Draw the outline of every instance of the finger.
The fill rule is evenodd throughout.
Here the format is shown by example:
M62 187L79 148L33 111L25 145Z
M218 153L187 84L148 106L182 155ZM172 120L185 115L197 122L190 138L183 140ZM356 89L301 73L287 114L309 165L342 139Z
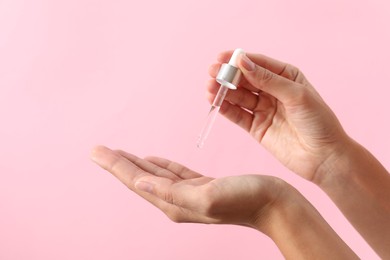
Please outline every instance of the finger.
M134 182L137 178L150 175L143 171L123 157L118 153L106 147L102 146L96 146L92 151L91 155L91 159L97 163L100 166L111 173L129 188L150 202L154 205L162 209L167 207L166 202L150 194L136 189L134 185Z
M132 164L129 160L126 164L126 159L119 154L119 153L102 146L98 146L92 150L91 158L103 168L109 171L129 187L129 188L166 214L172 221L179 222L187 222L210 223L212 219L187 209L180 207L173 203L169 203L168 201L174 202L168 197L162 194L162 189L159 194L161 196L156 196L147 189L142 189L142 182L136 181L137 177L144 176L144 177L153 175L138 175L134 174L134 167L130 166ZM156 178L160 178L166 182L172 182L172 180L154 176ZM133 185L133 181L128 180L134 180L139 186L137 189L137 185ZM193 204L193 202L189 204Z
M164 212L169 218L173 219L172 215L177 219L187 219L191 221L184 213L183 215L184 210L180 209L175 205L166 201L158 196L151 194L148 190L142 189L136 187L137 179L141 177L152 176L152 175L146 173L141 169L136 166L118 153L107 148L102 146L99 146L94 148L92 152L91 157L98 165L110 172L129 188L149 202ZM171 181L171 180L165 179Z
M295 67L290 64L277 60L261 54L247 53L246 54L250 60L251 59L254 63L276 74L291 80L294 81L301 75L304 79L303 75L298 68ZM217 60L222 63L226 63L229 62L230 58L235 50L229 50L219 54Z
M244 129L245 130L249 132L251 127L253 118L253 114L236 105L232 104L225 100L222 104L219 112L224 116L234 123L238 125ZM211 95L213 94L208 94L208 101L213 100L215 96Z
M297 95L302 94L303 88L301 84L292 81L288 79L278 75L269 70L257 65L252 61L245 55L241 55L238 61L238 65L242 72L244 76L252 85L260 90L270 94L276 98L280 101L285 104L293 105L296 100Z
M185 202L183 202L183 196L179 200L174 195L175 191L174 190L175 186L173 181L168 179L156 176L146 176L146 177L138 179L136 183L135 182L135 187L139 190L141 190L154 195L160 199L170 204L175 205L179 207L184 207Z
M244 109L236 105L232 104L225 100L222 105L219 112L228 119L242 128L251 134L255 139L260 140L271 121L275 110L275 100L267 96L267 94L261 94L262 101L255 110L251 113ZM209 96L208 98L210 102L215 97Z
M100 166L111 173L123 183L128 187L133 190L134 186L133 184L135 179L144 176L150 175L150 174L141 169L118 153L106 147L102 146L99 146L94 148L91 154L92 160L96 162Z
M231 103L244 108L252 111L256 108L257 104L259 101L259 95L256 94L249 90L245 88L238 88L235 90L229 90L226 95L225 100ZM214 99L219 90L220 86L215 80L211 79L210 79L207 86L207 90L208 92L213 98Z
M241 77L240 82L239 82L237 87L240 88L245 88L252 92L259 92L259 90L251 85L245 78L246 77ZM212 64L209 69L209 73L210 75L213 79L215 83L216 84L220 85L215 79L221 66L220 62L215 64Z
M234 51L235 50L226 50L228 51L224 51L218 54L217 59L217 61L223 63L227 63L229 62L232 55Z
M148 160L142 159L132 154L121 150L117 150L117 152L143 170L154 175L162 177L168 178L174 181L178 181L182 179L181 177L177 175L173 172L168 169L159 166L153 163Z
M208 70L209 75L215 79L216 78L218 73L220 69L222 64L220 63L215 63L211 65L210 66Z
M143 178L137 181L135 185L137 190L141 193L145 194L150 200L150 202L161 210L173 221L179 223L210 223L214 220L202 214L199 214L199 210L195 208L203 205L199 199L194 199L194 193L190 197L190 201L187 201L188 197L188 193L192 193L190 189L194 187L189 187L180 191L173 191L171 183L164 183L166 179L164 179L155 176L150 178Z
M183 179L191 179L196 178L204 176L203 175L191 170L184 166L180 164L163 158L153 156L149 156L144 159L162 168L166 169L171 172Z
M199 203L200 203L201 195L199 192L199 186L195 186L192 184L187 184L180 182L174 182L166 178L155 176L149 175L138 179L135 185L137 189L147 192L156 196L162 200L170 204L175 205L181 208L192 209Z

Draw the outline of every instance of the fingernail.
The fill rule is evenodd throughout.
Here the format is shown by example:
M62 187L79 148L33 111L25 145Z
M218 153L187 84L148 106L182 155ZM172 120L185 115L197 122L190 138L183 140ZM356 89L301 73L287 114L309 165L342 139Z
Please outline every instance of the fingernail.
M244 54L242 54L241 57L240 62L242 66L243 67L248 71L254 71L255 69L255 64Z
M94 162L99 163L102 159L103 158L105 153L109 150L107 147L101 146L96 146L91 152L90 157Z
M153 193L153 191L154 185L151 183L143 181L139 181L135 183L135 185L136 189L149 193Z
M90 157L92 161L93 161L101 167L107 170L112 162L113 160L113 156L116 156L112 150L106 147L102 146L96 146L92 151Z

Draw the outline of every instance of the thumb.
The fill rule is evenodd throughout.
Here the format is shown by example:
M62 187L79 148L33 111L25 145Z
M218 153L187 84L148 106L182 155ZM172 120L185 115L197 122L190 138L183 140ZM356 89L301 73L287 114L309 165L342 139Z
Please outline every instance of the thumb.
M146 192L152 194L165 201L171 204L174 202L172 189L173 183L173 181L169 179L161 177L153 176L146 176L138 179L135 183L135 188L144 192Z
M303 90L302 86L299 84L286 78L274 73L267 69L256 64L251 60L244 54L241 54L238 60L238 65L244 76L250 84L256 88L269 94L273 96L283 103L286 104L291 104L294 100L298 93Z
M186 208L193 207L193 204L199 202L199 192L191 185L186 185L179 182L175 182L172 180L167 178L156 176L145 176L136 180L135 184L135 188L141 191L149 193L170 204Z

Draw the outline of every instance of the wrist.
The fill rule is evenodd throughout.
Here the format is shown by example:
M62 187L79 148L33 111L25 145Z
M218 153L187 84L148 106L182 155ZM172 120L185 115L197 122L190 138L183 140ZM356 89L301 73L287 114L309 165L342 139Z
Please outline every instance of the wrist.
M255 228L272 239L286 258L303 259L357 259L356 255L352 251L338 236L317 211L295 188L286 183L284 190L277 199L270 204L267 210L263 212L262 219L256 223Z
M390 225L389 218L390 210L388 198L390 197L390 176L388 172L372 154L362 146L350 138L349 143L342 154L336 159L327 162L327 170L322 172L322 177L317 179L315 183L329 196L349 221L368 243L378 254L380 257L389 258L389 245L390 237L389 232L384 232L384 230L390 230Z
M345 134L345 136L338 141L337 145L333 146L327 154L328 154L321 163L316 170L311 181L318 186L321 187L332 179L338 178L343 179L350 176L346 176L349 172L349 165L352 158L363 148L351 138Z
M277 197L276 197L267 205L261 209L256 220L254 224L254 228L270 237L270 238L274 239L275 235L279 226L286 222L289 222L289 219L299 217L307 205L303 203L305 200L301 194L293 187L287 183L281 180L284 183L282 188Z
M279 178L271 176L264 176L263 174L262 179L267 178L269 180L264 188L264 194L262 194L262 198L266 198L267 203L265 204L261 203L253 213L252 217L248 223L249 226L265 234L266 229L269 224L272 213L276 208L280 207L280 205L285 198L285 193L290 189L291 185Z
M284 221L282 218L287 217L294 216L299 216L301 210L303 210L304 205L303 201L305 200L303 196L293 187L282 179L275 178L275 182L278 185L272 185L269 192L271 195L268 204L264 206L258 210L251 226L255 229L263 233L272 238L273 238L273 233L274 227ZM273 186L277 186L276 188Z

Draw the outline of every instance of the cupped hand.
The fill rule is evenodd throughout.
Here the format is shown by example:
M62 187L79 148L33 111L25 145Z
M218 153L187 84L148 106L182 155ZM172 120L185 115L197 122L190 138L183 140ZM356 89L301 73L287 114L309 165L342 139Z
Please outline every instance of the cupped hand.
M123 151L113 151L105 147L99 146L93 150L91 158L103 168L110 172L130 189L160 209L172 220L176 222L191 222L215 224L235 224L249 226L258 228L267 218L267 213L277 202L280 195L285 189L286 183L277 178L269 176L252 175L228 177L217 179L204 176L177 163L159 157L148 157L143 159Z
M322 176L333 160L337 160L337 155L343 152L349 140L335 115L300 71L293 66L270 58L260 54L249 54L240 56L238 64L243 73L238 89L233 91L229 91L219 112L247 131L288 168L305 178L312 181L318 181ZM219 85L215 79L221 64L229 61L233 51L220 53L217 63L210 66L209 73L212 78L208 84L208 99L211 103L218 91Z

